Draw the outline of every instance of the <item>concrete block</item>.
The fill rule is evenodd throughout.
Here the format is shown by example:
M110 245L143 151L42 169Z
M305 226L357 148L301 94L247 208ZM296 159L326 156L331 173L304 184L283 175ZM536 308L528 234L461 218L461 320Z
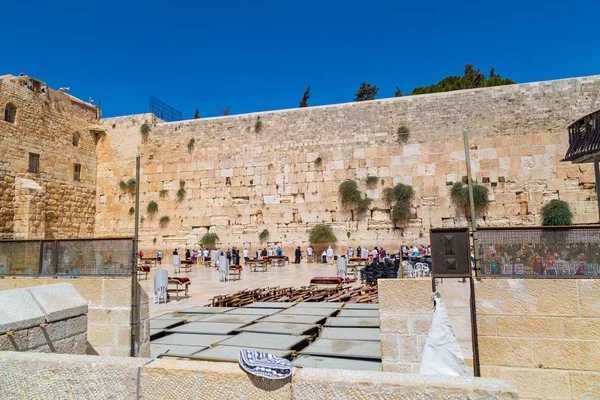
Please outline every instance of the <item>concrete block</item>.
M559 340L545 339L533 340L533 360L534 366L553 369L577 370L582 371L600 371L600 345L600 341Z
M88 320L87 316L84 315L79 317L71 318L65 321L66 325L66 336L68 337L73 336L78 334L87 333L87 328Z
M434 400L483 399L490 399L505 400L518 398L517 389L511 384L500 380L485 378L459 377L449 377L430 375L407 374L384 372L373 372L342 370L329 370L304 368L296 371L293 380L293 400L342 399L355 399L359 400L379 398L392 399L416 399L425 398Z
M53 285L39 286L27 289L36 302L45 314L46 321L50 322L69 318L87 313L88 308L88 304L70 283L62 283Z
M382 332L380 337L381 353L384 364L388 362L395 362L400 361L399 354L399 343L398 345L399 334L396 333Z
M391 314L419 314L432 315L433 309L433 305L431 285L431 281L427 280L403 279L384 279L378 281L379 291L380 311L380 315Z
M109 357L101 358L79 355L30 353L14 352L2 352L0 356L0 381L2 385L2 397L9 399L105 399L113 398L126 399L136 399L138 368L150 360L139 358L113 358Z
M597 399L600 393L600 373L596 372L576 372L572 371L569 372L571 392L572 398L573 400L586 399L586 400Z
M487 365L509 366L518 367L534 367L533 347L532 340L526 339L490 337L479 337L479 345L480 365Z
M570 399L569 371L550 370L535 368L510 368L481 366L481 376L484 377L500 379L514 384L517 388L521 398L546 400L547 399Z
M421 334L428 335L431 326L432 317L426 316L412 316L412 329L411 333L416 334Z
M15 331L11 336L4 334L0 336L0 351L24 351L28 349L28 330L21 330L19 331Z
M578 280L580 298L579 303L582 317L600 318L600 281L596 280Z
M28 334L28 348L34 348L46 345L50 345L56 341L64 339L66 336L66 321L57 321L55 322L49 323L45 328L39 327L30 328Z
M477 313L483 315L562 316L579 316L579 310L576 280L546 279L541 280L531 279L486 279L475 285L477 306Z
M241 398L249 400L266 400L275 399L288 400L292 398L291 380L269 380L253 376L246 373L235 363L218 363L195 361L156 360L142 368L140 378L140 399L160 399L173 398L175 393L177 398L186 399L198 398L216 400L222 399L227 400Z
M381 315L380 313L380 328L381 332L400 333L409 333L409 324L410 316L402 315L387 314Z
M45 321L45 314L36 302L30 293L27 289L14 289L0 292L0 334L10 331L16 331L39 325Z

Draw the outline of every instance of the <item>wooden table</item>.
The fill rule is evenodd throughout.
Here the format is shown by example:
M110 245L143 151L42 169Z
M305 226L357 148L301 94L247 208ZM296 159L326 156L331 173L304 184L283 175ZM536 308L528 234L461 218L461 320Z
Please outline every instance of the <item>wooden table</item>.
M181 260L181 269L185 270L183 271L186 272L190 272L193 264L193 261L191 260Z
M250 260L245 263L249 266L251 272L266 272L268 267L268 263L263 260Z
M142 260L140 261L145 262L153 262L154 266L155 267L156 267L158 259L155 257L144 257L140 259Z

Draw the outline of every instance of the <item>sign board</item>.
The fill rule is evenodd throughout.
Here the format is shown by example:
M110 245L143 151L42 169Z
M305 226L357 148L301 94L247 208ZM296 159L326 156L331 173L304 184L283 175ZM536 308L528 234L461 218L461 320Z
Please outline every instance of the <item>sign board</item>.
M450 228L448 229L432 229L430 232L430 237L432 249L432 273L435 278L451 277L471 277L470 244L469 233L467 228Z

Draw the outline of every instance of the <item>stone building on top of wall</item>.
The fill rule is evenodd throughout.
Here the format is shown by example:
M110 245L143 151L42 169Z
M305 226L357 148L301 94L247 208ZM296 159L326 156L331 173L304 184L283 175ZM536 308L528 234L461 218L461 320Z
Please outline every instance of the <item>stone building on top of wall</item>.
M98 124L99 112L96 107L68 94L66 89L54 90L40 80L21 74L20 76L0 75L0 239L44 239L92 237L94 232L96 185L96 143L103 133Z

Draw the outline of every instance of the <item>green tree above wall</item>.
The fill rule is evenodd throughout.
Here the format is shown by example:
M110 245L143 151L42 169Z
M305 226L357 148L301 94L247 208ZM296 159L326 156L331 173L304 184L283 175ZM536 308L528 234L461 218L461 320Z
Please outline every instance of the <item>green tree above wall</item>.
M472 64L466 64L465 67L463 76L449 76L444 78L436 84L415 88L411 94L413 95L451 91L458 90L497 86L515 84L516 82L508 78L503 78L499 75L495 74L494 68L492 68L488 77L481 73L480 74L480 69L475 69Z
M359 88L355 93L355 101L361 101L374 100L379 90L377 86L369 84L371 83L362 82Z
M300 108L304 107L308 107L308 106L307 102L310 97L310 93L311 86L308 86L304 93L299 105Z

